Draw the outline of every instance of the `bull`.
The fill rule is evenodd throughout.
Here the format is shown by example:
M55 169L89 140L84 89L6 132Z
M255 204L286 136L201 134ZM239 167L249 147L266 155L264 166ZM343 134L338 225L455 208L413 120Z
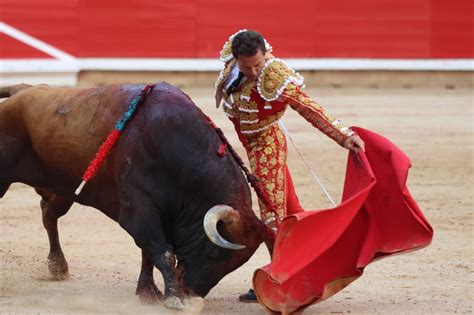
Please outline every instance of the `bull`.
M139 108L95 178L87 184L81 194L77 196L73 193L81 181L81 175L114 124L123 114L134 97L140 93L144 85L111 85L86 89L20 85L0 88L0 98L5 98L0 104L0 199L6 193L11 183L19 182L32 186L41 197L42 220L49 239L48 269L55 278L62 279L68 277L68 265L60 245L57 222L75 202L96 208L115 221L132 237L142 253L142 262L136 293L141 300L162 301L167 308L183 308L183 299L190 296L204 296L226 275L245 263L263 241L267 241L268 230L252 211L250 189L238 164L232 155L219 156L216 152L222 143L218 135L189 97L178 89L166 83L159 83ZM153 277L154 266L162 273L164 281L164 295L155 285Z

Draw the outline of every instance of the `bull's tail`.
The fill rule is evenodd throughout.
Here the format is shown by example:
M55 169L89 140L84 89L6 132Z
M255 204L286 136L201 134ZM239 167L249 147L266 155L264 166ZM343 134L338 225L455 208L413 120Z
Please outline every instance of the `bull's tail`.
M18 84L16 85L8 86L4 87L0 87L0 98L6 98L12 96L22 90L33 86L26 84Z

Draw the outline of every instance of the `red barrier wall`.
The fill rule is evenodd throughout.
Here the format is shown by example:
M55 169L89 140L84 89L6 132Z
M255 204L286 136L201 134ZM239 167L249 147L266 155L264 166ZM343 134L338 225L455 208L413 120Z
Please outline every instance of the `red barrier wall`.
M320 0L285 1L262 0L258 1L182 0L165 1L147 0L124 0L104 1L82 0L0 0L0 20L26 33L50 44L76 57L193 58L217 58L220 49L229 35L241 28L252 28L260 31L273 46L279 57L312 58L473 58L473 24L474 0L368 0L346 1ZM0 58L37 58L45 55L0 34Z

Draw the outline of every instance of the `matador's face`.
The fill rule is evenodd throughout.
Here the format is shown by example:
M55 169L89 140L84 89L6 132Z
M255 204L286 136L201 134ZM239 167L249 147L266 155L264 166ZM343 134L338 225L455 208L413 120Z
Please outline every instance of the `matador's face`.
M252 56L239 56L237 59L237 64L240 71L244 73L245 77L249 80L256 80L258 76L263 69L265 64L265 57L263 52L259 48L256 54Z

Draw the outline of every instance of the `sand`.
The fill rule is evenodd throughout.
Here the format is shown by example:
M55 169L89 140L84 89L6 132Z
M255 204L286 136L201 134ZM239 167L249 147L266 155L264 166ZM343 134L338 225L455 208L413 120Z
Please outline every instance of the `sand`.
M361 278L328 300L308 308L304 314L332 314L345 313L366 314L473 313L473 200L474 186L473 91L468 88L410 88L307 88L307 92L325 106L328 112L349 124L363 127L382 134L398 145L411 159L413 166L408 177L408 187L436 232L430 247L411 253L388 258L368 266ZM59 222L59 230L64 252L69 264L70 277L63 281L53 281L48 273L46 262L49 247L46 233L42 225L39 198L31 188L22 184L14 184L0 202L0 313L23 314L188 314L201 312L205 314L263 314L264 310L257 304L245 304L237 301L237 296L250 288L252 272L270 261L265 248L261 247L248 263L222 280L203 301L198 299L189 302L189 308L184 312L169 311L161 305L143 305L134 294L140 266L140 252L129 235L114 222L97 210L76 204ZM313 128L290 109L284 120L300 150L336 201L340 198L347 152ZM326 208L331 205L303 166L294 150L290 149L289 163L300 199L306 209ZM221 111L214 108L212 88L186 87L184 89L203 110L222 128L239 153L243 153L231 126ZM159 272L155 271L156 284L161 288L163 283Z

